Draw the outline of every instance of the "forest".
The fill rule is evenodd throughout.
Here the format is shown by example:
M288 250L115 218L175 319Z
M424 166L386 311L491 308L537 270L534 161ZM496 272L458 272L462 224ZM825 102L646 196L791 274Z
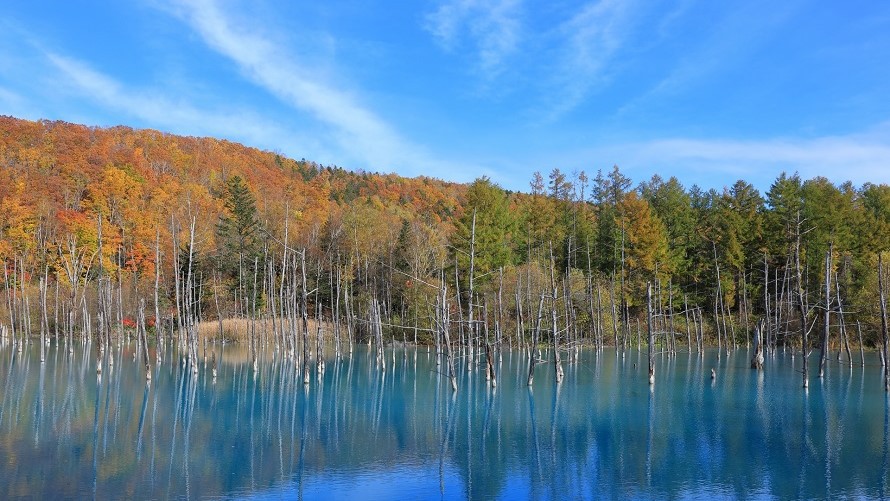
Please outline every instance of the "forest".
M570 359L584 346L658 346L669 352L715 346L726 349L760 343L766 349L820 350L820 370L833 349L838 359L859 364L861 349L886 348L887 318L884 293L886 251L890 248L890 185L835 183L824 178L802 179L795 173L780 173L764 194L743 179L718 191L655 176L636 184L616 167L589 173L549 169L530 178L527 192L508 192L484 176L468 184L348 170L210 138L185 137L125 127L99 128L61 122L0 117L0 255L5 263L0 318L3 336L14 340L69 343L94 339L100 351L115 339L136 338L148 367L150 346L178 342L194 357L203 343L236 339L256 350L269 345L302 359L307 383L311 358L323 365L322 350L333 350L338 357L357 342L433 344L454 365L453 349L489 354L503 347L547 346L554 352L559 379L560 356Z

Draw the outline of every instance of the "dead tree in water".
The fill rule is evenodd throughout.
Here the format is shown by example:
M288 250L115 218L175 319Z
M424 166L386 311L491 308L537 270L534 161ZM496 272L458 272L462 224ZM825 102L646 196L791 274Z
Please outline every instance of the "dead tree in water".
M754 334L754 354L751 361L751 368L753 369L762 370L764 361L764 334L766 331L766 324L764 319L761 319L755 327Z
M159 225L156 229L155 256L154 266L155 270L154 293L154 308L155 314L154 321L156 337L156 343L157 359L160 363L160 357L162 341L161 332L161 322L159 302L160 267L161 266L160 241Z
M97 219L97 253L99 258L98 277L97 282L98 310L97 317L98 319L96 355L96 370L97 374L101 374L103 368L102 363L106 345L104 336L108 313L105 309L104 276L104 271L102 249L102 217L100 213Z
M308 315L307 307L308 297L306 270L306 249L300 251L302 285L301 290L301 324L303 343L303 358L302 362L303 372L303 381L304 385L308 385L310 381L310 349L309 338Z
M689 309L687 297L684 293L684 310L686 322L685 327L686 325L686 332L688 349L689 353L692 353L692 344L690 329L690 324Z
M831 299L832 295L831 290L831 277L832 249L833 245L829 244L829 249L826 253L825 264L825 294L824 324L822 342L819 363L819 377L823 379L825 364L828 354L828 347L830 331L830 323Z
M488 322L488 303L486 298L483 305L483 326L485 337L486 374L486 380L490 382L491 386L496 386L496 380L493 362L493 352L491 342L489 337Z
M146 379L149 380L152 378L147 338L147 334L145 316L145 300L140 297L137 313L137 341L140 346L146 371Z
M477 339L476 326L474 320L474 284L475 262L475 238L476 216L476 211L474 208L472 220L469 262L468 285L468 323L467 346L469 353L467 358L468 362L467 369L471 371L474 364L475 355L473 351L473 345Z
M647 282L647 326L648 348L648 380L650 385L654 383L655 380L654 369L655 364L654 359L654 337L652 321L653 321L652 292L652 286L651 282Z
M839 278L837 274L835 274L835 284L836 292L841 335L843 339L845 349L849 363L852 367L853 362L852 358L852 354L849 343L849 333L847 332L840 287ZM838 352L838 359L840 359L840 349Z
M550 244L550 271L551 293L551 309L552 331L552 345L554 352L555 380L557 384L562 381L564 374L561 362L559 343L559 336L557 314L557 299L558 291L555 280L555 264L553 256L552 241Z
M808 362L809 350L809 333L811 326L808 325L809 321L810 311L802 273L800 255L800 248L801 244L800 240L801 234L800 228L802 222L798 211L797 220L797 226L794 253L796 277L796 284L798 300L798 311L800 316L800 320L802 335L802 348L803 366L802 375L804 388L808 388L808 376L809 366ZM815 326L815 319L812 326Z
M370 316L370 327L374 336L377 363L381 370L385 372L386 370L386 363L384 349L384 345L382 329L382 319L379 302L375 296L372 300Z
M541 296L539 301L538 312L535 327L532 333L532 339L529 348L529 369L527 382L528 386L532 386L534 377L534 369L538 362L538 358L537 354L541 325L543 317L543 306L546 295L546 291L542 291Z
M323 319L322 307L321 303L318 299L318 294L316 291L316 364L319 377L324 371L325 367L323 350L324 346L324 333L322 325Z
M449 329L449 310L447 300L447 288L443 273L441 280L440 292L437 298L437 313L436 317L438 326L438 335L441 335L444 340L446 363L449 377L453 391L457 391L457 383L454 364L454 357Z
M49 334L49 327L47 309L48 274L48 266L45 266L44 271L44 276L40 278L39 283L40 322L40 362L45 363L45 350Z
M880 302L881 326L883 343L882 350L884 361L888 360L888 342L890 342L888 338L888 322L886 301L885 292L884 277L882 255L883 254L879 253L878 266L879 302ZM890 392L890 364L885 362L883 370L885 391Z

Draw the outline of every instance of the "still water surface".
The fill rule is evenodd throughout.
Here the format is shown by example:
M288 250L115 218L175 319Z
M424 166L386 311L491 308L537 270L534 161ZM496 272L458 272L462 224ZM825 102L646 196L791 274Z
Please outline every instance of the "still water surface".
M481 370L470 372L460 363L459 391L454 395L426 348L388 349L386 372L378 371L372 353L362 346L340 363L330 359L322 376L305 387L291 362L266 354L255 371L238 350L216 348L220 368L215 382L202 364L197 376L177 362L156 368L150 385L128 346L116 353L116 364L97 379L94 354L51 348L44 364L33 345L20 354L8 345L0 347L0 498L77 498L420 499L781 498L887 497L890 490L888 455L890 416L876 356L869 357L865 368L832 362L823 381L814 378L805 392L798 370L802 359L781 352L768 356L764 372L749 370L747 353L659 356L654 387L647 385L645 354L584 351L577 363L565 365L566 378L555 386L551 365L538 365L533 389L525 385L527 359L522 353L503 351L496 389L487 384Z

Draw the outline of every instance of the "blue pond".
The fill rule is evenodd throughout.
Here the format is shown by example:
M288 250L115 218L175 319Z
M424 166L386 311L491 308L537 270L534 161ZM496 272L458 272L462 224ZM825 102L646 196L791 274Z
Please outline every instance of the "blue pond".
M458 366L458 392L454 394L426 348L388 348L386 370L380 371L370 350L363 346L341 361L329 359L321 378L313 368L312 384L304 386L292 362L268 353L261 356L256 371L241 348L214 348L219 368L215 382L202 362L197 375L177 361L156 367L149 385L130 345L115 350L115 365L96 377L94 352L51 347L43 364L34 345L19 353L8 345L0 347L0 498L67 498L434 499L652 499L887 497L890 492L890 416L876 355L867 356L865 368L832 361L823 380L813 377L807 390L802 389L799 354L769 353L763 373L748 369L749 352L658 355L655 386L647 385L645 353L583 350L577 362L565 365L566 379L556 386L551 364L538 365L533 389L526 387L527 358L523 352L504 351L497 366L497 387L491 388L478 368L468 372L466 358Z

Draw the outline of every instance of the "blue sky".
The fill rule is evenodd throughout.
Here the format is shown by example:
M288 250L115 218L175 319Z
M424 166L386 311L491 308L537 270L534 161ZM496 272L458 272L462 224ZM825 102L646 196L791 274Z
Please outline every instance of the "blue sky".
M485 174L508 189L527 191L533 171L609 171L614 163L638 183L654 175L676 176L685 184L718 189L742 177L764 191L781 171L798 172L805 178L822 175L836 182L890 182L890 3L883 1L758 1L655 0L543 1L514 0L270 1L163 0L61 2L13 0L0 8L0 113L33 119L45 118L105 126L121 124L192 135L221 137L292 156L349 168L468 181Z

